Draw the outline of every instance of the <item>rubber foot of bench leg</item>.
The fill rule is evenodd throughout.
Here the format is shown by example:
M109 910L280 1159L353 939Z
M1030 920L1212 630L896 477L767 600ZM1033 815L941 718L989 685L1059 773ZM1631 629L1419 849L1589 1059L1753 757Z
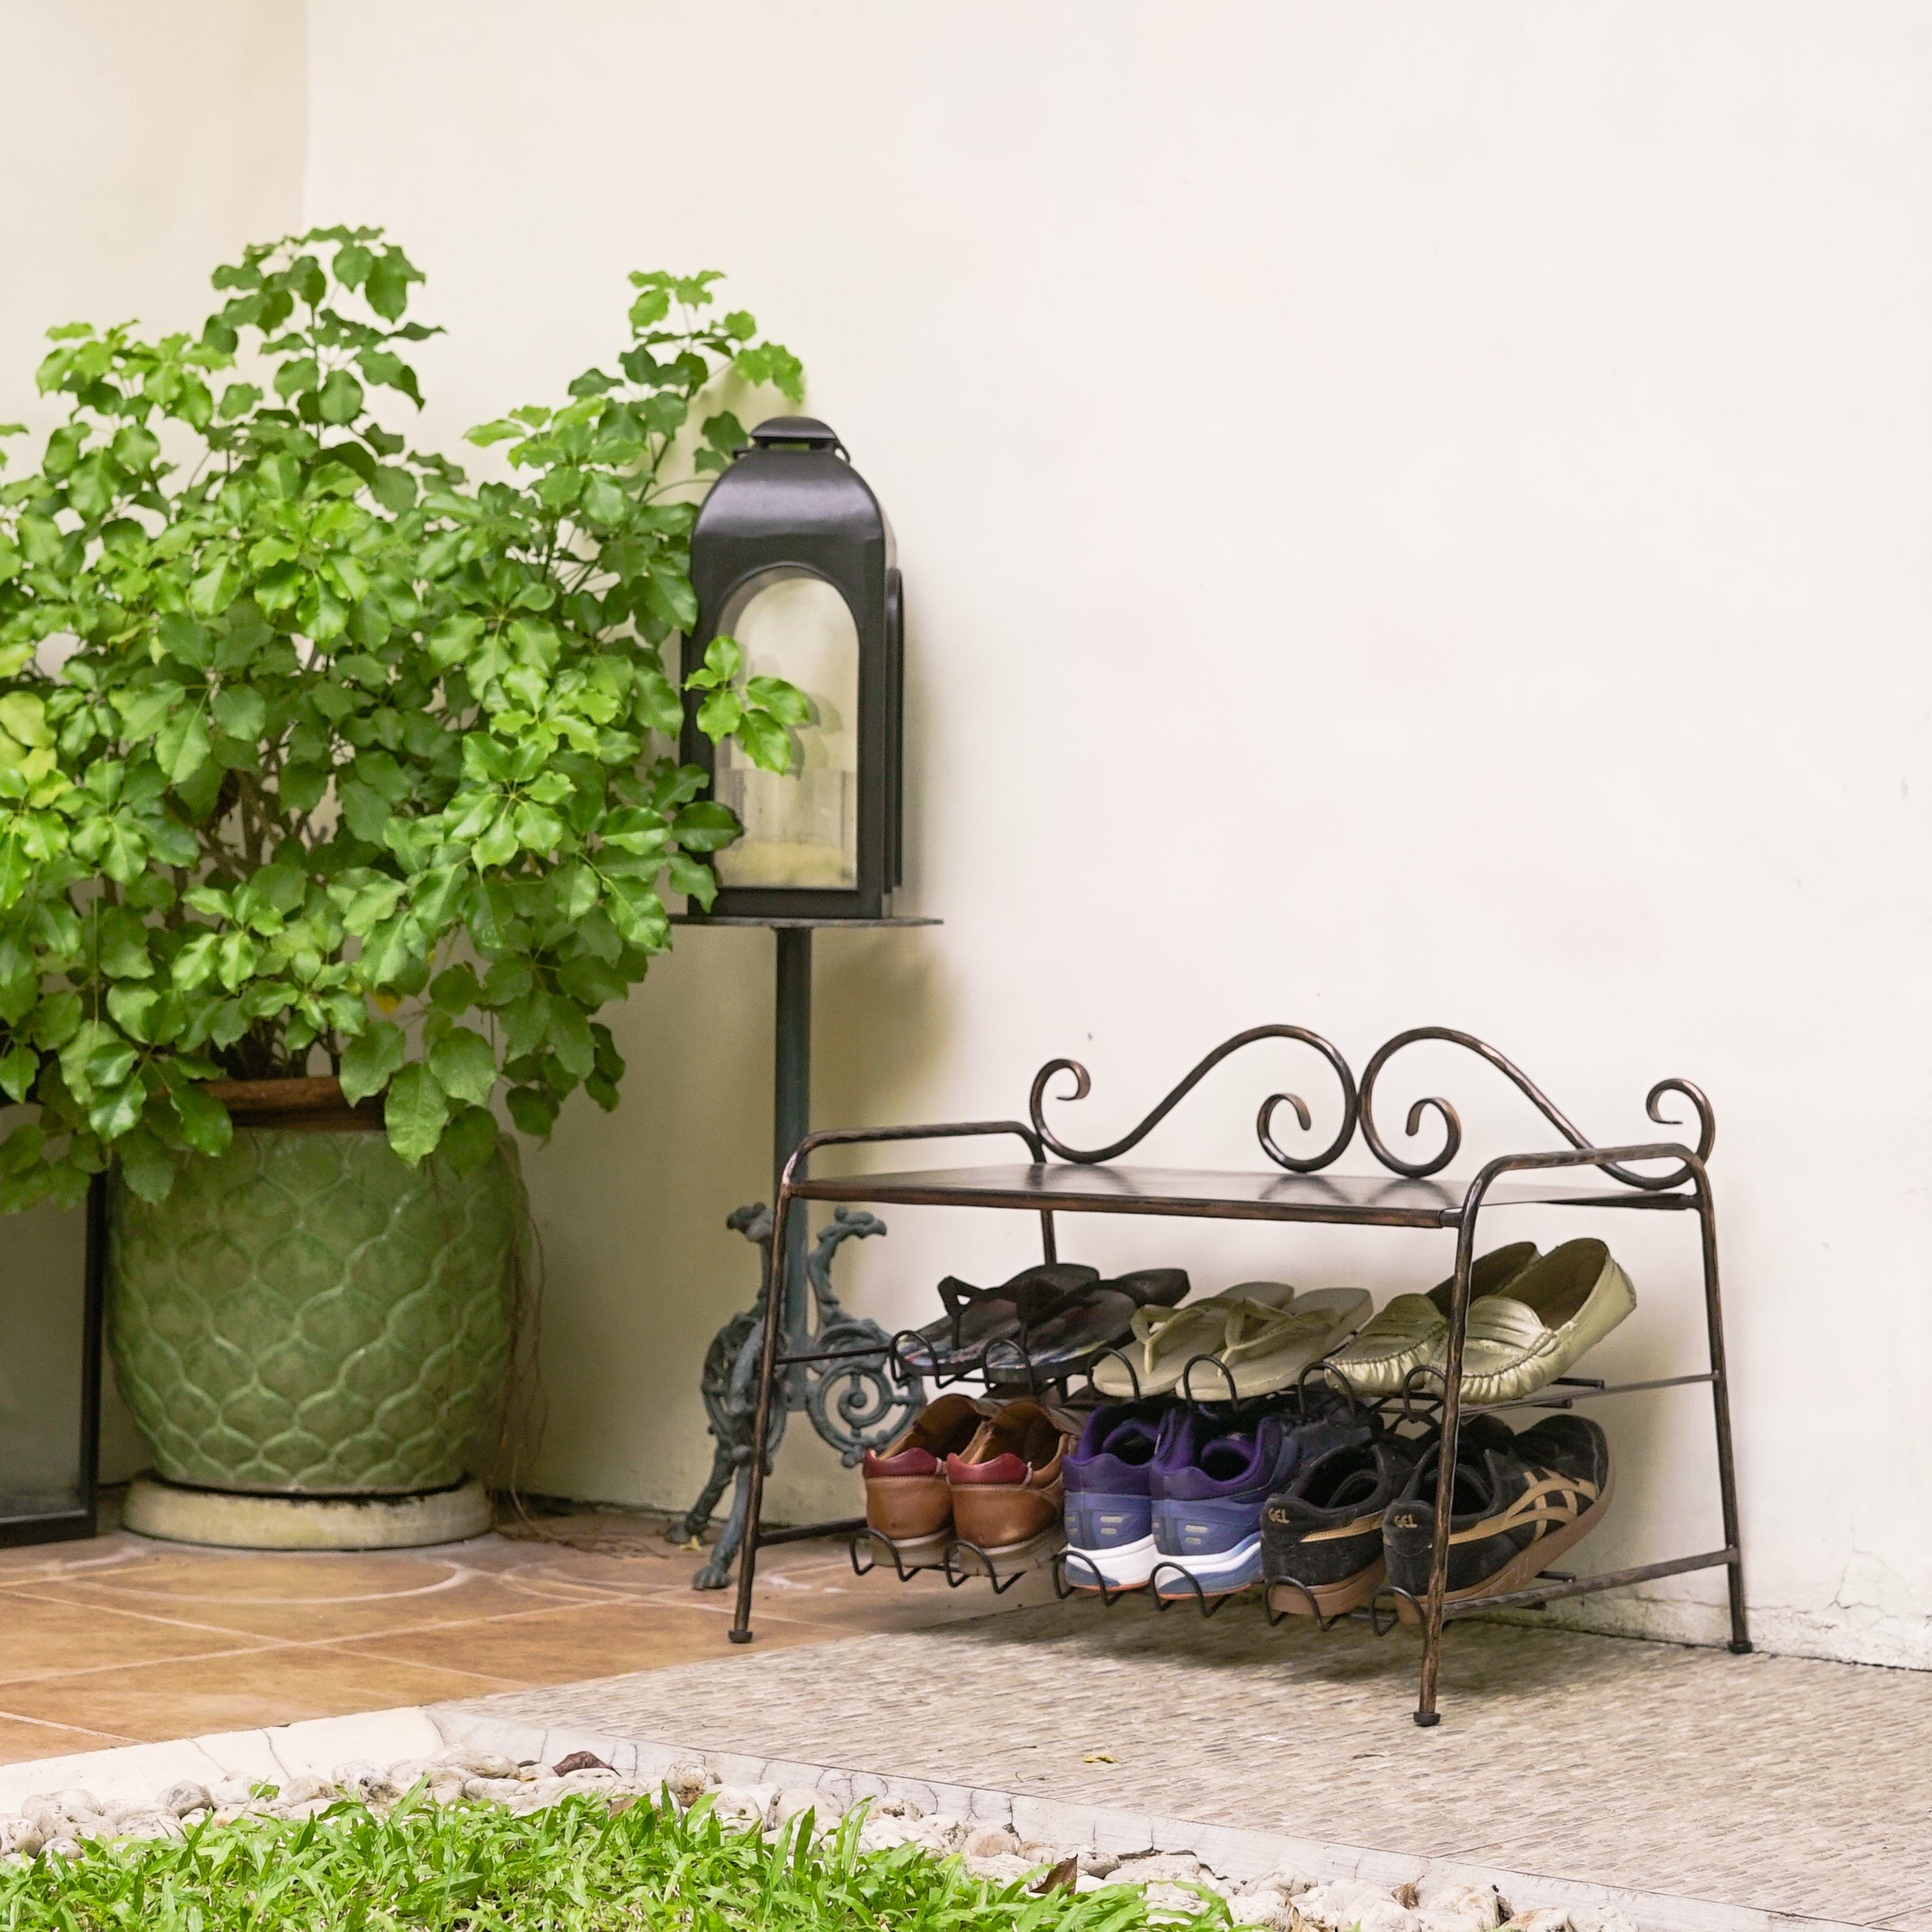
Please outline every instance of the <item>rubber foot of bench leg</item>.
M1414 1724L1421 1728L1433 1728L1441 1722L1440 1712L1423 1712L1418 1711L1413 1714Z
M754 1637L754 1632L749 1630L742 1631L733 1630L729 1632L729 1640L733 1643L741 1645L750 1643Z
M1755 1646L1750 1640L1731 1640L1727 1647L1731 1653L1736 1655L1752 1654Z

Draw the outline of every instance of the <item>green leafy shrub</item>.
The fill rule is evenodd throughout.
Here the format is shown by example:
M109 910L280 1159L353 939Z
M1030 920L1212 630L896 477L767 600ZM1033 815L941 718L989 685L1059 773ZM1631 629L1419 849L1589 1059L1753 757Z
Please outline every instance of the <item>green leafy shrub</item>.
M384 1819L346 1802L300 1825L266 1819L193 1828L186 1842L122 1840L74 1861L45 1855L28 1866L0 1869L0 1927L16 1932L328 1932L337 1927L437 1932L583 1932L662 1927L671 1932L1139 1932L1153 1925L1227 1927L1226 1906L1207 1896L1192 1921L1151 1910L1138 1887L1032 1896L1023 1882L1002 1886L968 1876L956 1858L936 1862L913 1848L859 1853L857 1813L814 1844L801 1823L768 1845L759 1832L724 1833L703 1804L682 1819L672 1806L639 1802L613 1816L603 1801L575 1797L520 1819L493 1806L404 1802Z
M742 312L712 314L713 275L639 274L618 373L586 372L560 408L524 408L472 435L509 442L515 481L477 483L383 424L382 395L421 405L409 349L434 331L404 316L419 271L377 230L334 228L251 249L212 279L228 299L199 333L143 340L128 327L56 328L38 382L71 404L33 473L0 486L0 1093L23 1106L0 1145L0 1210L75 1198L112 1158L142 1195L165 1195L181 1156L220 1152L232 1127L207 1082L336 1071L350 1100L383 1093L390 1141L412 1164L440 1147L459 1166L488 1157L499 1082L519 1128L545 1135L574 1088L612 1108L623 1066L599 1009L624 995L669 942L664 886L711 904L710 854L738 835L737 823L661 746L682 716L661 649L695 615L686 563L699 485L744 438L720 399L733 383L801 396L801 365ZM806 700L776 680L740 680L736 647L721 639L700 677L703 729L783 771Z

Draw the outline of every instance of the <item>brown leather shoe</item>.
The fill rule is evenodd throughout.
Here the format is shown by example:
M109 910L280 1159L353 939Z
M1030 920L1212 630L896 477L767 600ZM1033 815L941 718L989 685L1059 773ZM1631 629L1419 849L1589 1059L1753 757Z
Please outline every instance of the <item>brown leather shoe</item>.
M947 1457L972 1443L991 1407L982 1400L954 1392L928 1404L897 1440L877 1454L868 1450L862 1460L866 1519L869 1528L893 1547L902 1565L939 1562L953 1537L953 1504L946 1472Z
M1076 1440L1068 1418L1037 1400L1023 1399L1007 1404L983 1422L964 1449L947 1457L946 1477L951 1490L954 1534L1002 1574L1044 1562L1064 1545L1062 1458Z

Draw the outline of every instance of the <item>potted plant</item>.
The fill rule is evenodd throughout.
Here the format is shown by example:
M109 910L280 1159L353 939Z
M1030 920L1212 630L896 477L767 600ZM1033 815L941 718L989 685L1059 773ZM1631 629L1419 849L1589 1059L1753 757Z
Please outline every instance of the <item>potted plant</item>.
M614 1108L624 1065L599 1015L669 945L665 887L711 902L709 855L737 835L736 822L661 746L682 712L661 651L693 614L686 547L700 485L743 438L718 399L730 382L801 395L800 365L742 313L713 314L711 276L639 275L618 372L587 371L562 408L522 409L472 436L508 442L515 481L477 483L386 425L377 400L421 404L409 350L434 331L404 317L418 271L378 230L334 228L251 249L212 278L227 299L199 333L146 340L126 327L57 328L39 385L71 401L33 474L0 482L0 1085L11 1118L0 1142L0 1211L79 1199L93 1175L109 1175L109 1333L119 1383L167 1488L144 1493L147 1527L234 1541L420 1540L477 1527L479 1449L500 1413L524 1222L515 1154L492 1106L541 1138L575 1089ZM781 771L806 703L789 685L742 676L724 639L704 673L701 724ZM323 1522L291 1528L293 1498L360 1498Z

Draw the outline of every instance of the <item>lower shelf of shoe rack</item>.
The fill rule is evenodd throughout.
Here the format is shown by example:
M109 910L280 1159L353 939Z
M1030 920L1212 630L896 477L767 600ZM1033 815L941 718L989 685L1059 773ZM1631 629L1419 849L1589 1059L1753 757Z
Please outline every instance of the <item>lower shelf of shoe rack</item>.
M849 1561L857 1576L884 1571L904 1584L926 1573L942 1575L951 1588L985 1580L997 1596L1042 1569L1050 1569L1055 1594L1062 1601L1088 1597L1109 1609L1126 1599L1144 1599L1160 1614L1191 1601L1204 1618L1239 1599L1256 1601L1271 1625L1313 1623L1323 1633L1343 1623L1368 1626L1379 1637L1398 1627L1419 1627L1425 1610L1421 1597L1385 1584L1365 1607L1331 1616L1322 1614L1304 1590L1308 1610L1276 1610L1269 1601L1275 1590L1299 1590L1293 1584L1265 1581L1212 1596L1178 1563L1170 1567L1190 1588L1164 1594L1152 1584L1115 1589L1070 1581L1064 1549L1047 1565L1034 1564L1002 1574L990 1554L963 1539L953 1542L939 1562L904 1565L894 1545L861 1517L760 1530L759 1541L764 1545L848 1536ZM1735 1546L1584 1576L1550 1570L1521 1588L1452 1599L1444 1605L1444 1624L1483 1613L1513 1609L1541 1609L1549 1603L1731 1563L1740 1556ZM1549 1411L1571 1410L1579 1401L1712 1383L1712 1374L1706 1372L1617 1383L1574 1377L1562 1377L1535 1395L1467 1412L1489 1413L1527 1408ZM786 1364L882 1360L874 1349L816 1353L780 1358ZM923 1371L938 1387L960 1382L986 1383L983 1370L936 1376ZM1430 1398L1404 1398L1404 1420L1417 1421L1412 1406ZM912 1366L899 1361L900 1337L895 1336L887 1353L907 1370ZM1030 1385L1024 1392L1038 1396L1041 1388Z
M1113 1589L1069 1581L1064 1550L1046 1565L1037 1564L1001 1574L987 1552L964 1541L955 1541L939 1563L903 1564L893 1545L862 1524L843 1520L765 1534L760 1541L772 1542L849 1533L848 1555L855 1575L883 1572L905 1584L928 1573L942 1575L951 1588L985 1580L1000 1596L1028 1577L1048 1571L1059 1600L1092 1599L1107 1609L1127 1601L1143 1601L1160 1614L1192 1601L1203 1618L1213 1616L1228 1605L1243 1601L1256 1603L1271 1626L1313 1623L1322 1632L1346 1622L1367 1626L1381 1637L1398 1626L1418 1627L1424 1601L1395 1586L1383 1585L1368 1606L1332 1617L1274 1609L1268 1601L1272 1592L1297 1585L1264 1582L1210 1596L1178 1565L1176 1573L1186 1578L1191 1590L1164 1594L1149 1585ZM1459 1598L1444 1605L1444 1622L1502 1609L1538 1608L1554 1601L1731 1563L1740 1553L1731 1547L1583 1577L1561 1571L1545 1571L1535 1583L1516 1590Z

